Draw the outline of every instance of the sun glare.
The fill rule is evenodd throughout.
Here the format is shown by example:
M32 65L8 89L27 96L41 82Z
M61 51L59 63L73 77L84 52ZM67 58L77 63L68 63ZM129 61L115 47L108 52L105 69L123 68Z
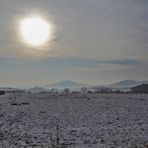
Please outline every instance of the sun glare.
M34 17L29 17L21 21L20 26L20 32L22 37L25 42L26 43L33 46L40 46L44 44L49 40L51 39L52 35L52 25L46 21L43 18L37 17L32 16Z

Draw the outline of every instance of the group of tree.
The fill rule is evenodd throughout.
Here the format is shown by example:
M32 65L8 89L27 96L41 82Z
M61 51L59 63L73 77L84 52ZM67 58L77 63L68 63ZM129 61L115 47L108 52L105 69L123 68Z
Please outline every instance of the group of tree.
M148 84L142 84L131 88L131 91L135 93L148 93Z
M5 91L2 91L1 89L0 94L1 95L5 95Z

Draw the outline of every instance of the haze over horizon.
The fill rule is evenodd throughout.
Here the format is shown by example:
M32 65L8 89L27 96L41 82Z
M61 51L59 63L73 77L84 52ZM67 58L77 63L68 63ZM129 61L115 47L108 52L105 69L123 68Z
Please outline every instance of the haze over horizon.
M102 85L109 84L123 80L129 79L136 80L148 80L148 57L147 59L148 51L148 0L130 0L132 1L124 0L81 0L77 1L69 0L28 0L24 1L14 0L12 1L6 0L4 1L0 1L0 70L1 68L0 77L0 86L32 86L36 84L43 85L54 83L63 80L70 80L83 83L98 85L98 84ZM52 36L48 42L44 46L36 47L29 46L28 44L22 42L19 32L19 27L18 23L31 15L35 15L40 16L53 26Z

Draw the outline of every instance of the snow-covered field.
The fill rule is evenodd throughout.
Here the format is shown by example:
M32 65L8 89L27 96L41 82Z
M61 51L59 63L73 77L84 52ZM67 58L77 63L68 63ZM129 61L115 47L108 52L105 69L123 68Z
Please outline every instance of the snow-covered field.
M7 94L4 96L0 96L0 148L89 148L139 148L148 147L148 95L141 94L92 94L82 95L76 94L70 95L35 94L23 93L21 94Z

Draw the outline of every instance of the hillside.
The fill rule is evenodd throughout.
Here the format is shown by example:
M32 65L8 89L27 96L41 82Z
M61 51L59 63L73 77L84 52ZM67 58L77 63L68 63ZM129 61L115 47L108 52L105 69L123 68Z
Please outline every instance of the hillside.
M65 88L76 88L87 87L90 85L78 83L73 81L67 80L63 80L65 81L62 81L52 84L44 86L47 88L62 88L60 89Z

